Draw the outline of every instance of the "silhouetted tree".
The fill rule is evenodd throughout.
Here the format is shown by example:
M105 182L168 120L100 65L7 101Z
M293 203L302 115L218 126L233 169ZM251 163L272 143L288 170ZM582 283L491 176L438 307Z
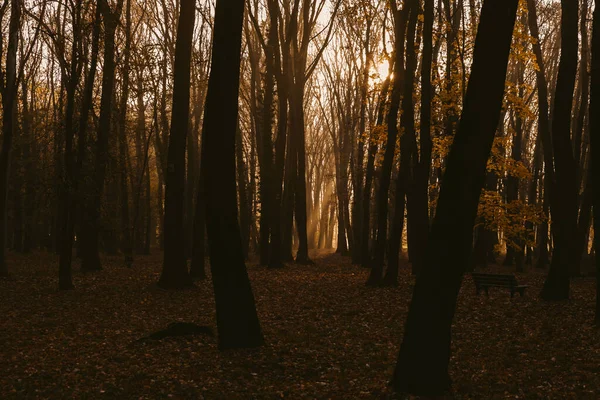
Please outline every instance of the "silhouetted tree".
M215 297L219 344L220 349L254 347L263 344L263 338L255 306L254 299L246 269L238 220L236 188L235 143L238 115L239 78L241 57L241 44L244 8L244 0L218 0L216 4L211 67L206 101L202 134L202 164L201 169L204 181L203 189L206 201L206 217L210 262Z
M427 245L426 258L418 274L405 327L404 336L392 382L395 390L416 395L433 396L442 395L450 389L451 382L448 370L450 355L451 327L463 274L468 263L472 247L473 228L481 192L485 181L486 167L500 115L513 29L519 0L484 0L475 44L472 68L459 127L448 156L446 170L443 178L436 212Z
M576 259L577 242L578 188L576 182L576 168L571 139L571 115L573 103L573 94L577 72L578 55L578 1L562 0L561 5L562 12L561 21L561 54L557 80L552 123L552 143L554 155L555 175L555 181L550 193L552 217L552 228L555 246L549 272L540 296L546 300L563 300L569 298L569 287L570 263Z
M165 231L163 269L158 285L166 289L180 289L190 286L192 282L188 272L185 247L186 241L184 233L185 169L185 156L187 133L189 122L190 88L190 67L195 15L195 0L181 0L175 54L175 66L173 96L173 109L169 139L167 165L165 180L165 193L164 226Z
M405 1L402 10L397 8L396 0L391 0L390 5L394 20L394 73L389 110L387 116L387 125L388 133L383 161L380 171L378 192L376 197L377 215L377 237L374 251L374 255L370 274L366 284L370 286L379 285L383 278L385 251L387 244L388 214L388 195L398 132L398 117L404 81L404 52L405 46L406 24L412 2Z

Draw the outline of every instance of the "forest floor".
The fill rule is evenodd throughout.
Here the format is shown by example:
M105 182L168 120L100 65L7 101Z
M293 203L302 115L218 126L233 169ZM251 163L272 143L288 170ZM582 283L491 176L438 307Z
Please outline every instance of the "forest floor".
M266 343L261 349L218 352L216 339L206 336L172 338L146 343L133 341L164 328L172 321L185 321L215 327L214 304L210 280L197 283L197 289L172 293L155 288L163 259L158 255L137 258L132 270L122 266L121 258L104 258L105 271L91 274L74 273L75 291L57 292L57 257L43 253L26 256L12 255L8 258L13 280L0 280L0 398L5 399L105 399L150 399L171 398L210 399L240 399L309 398L320 399L389 398L388 384L396 359L414 281L407 267L401 270L399 288L368 288L364 285L369 271L351 264L348 258L326 253L314 254L316 266L289 265L285 269L273 271L249 262L248 267ZM476 295L470 276L463 282L454 323L451 369L456 399L600 399L600 331L592 327L595 283L591 277L572 280L572 300L559 303L544 303L538 297L545 273L533 270L517 276L520 283L531 285L524 296L511 299L507 290L490 290L490 297Z

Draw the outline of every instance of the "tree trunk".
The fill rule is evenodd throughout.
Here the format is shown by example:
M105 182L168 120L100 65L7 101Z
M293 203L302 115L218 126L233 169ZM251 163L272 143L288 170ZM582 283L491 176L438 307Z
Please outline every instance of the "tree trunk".
M8 178L10 163L10 154L12 145L14 128L15 124L13 110L17 96L17 68L16 63L18 47L20 19L21 17L21 5L19 0L11 0L11 12L9 24L8 42L5 71L4 73L0 73L4 79L0 79L0 86L4 84L1 90L3 111L2 120L2 146L0 150L0 276L8 276L8 270L5 257L7 221L7 200Z
M554 235L554 251L548 275L540 295L545 300L564 300L569 298L569 284L570 264L575 260L577 229L577 220L578 206L577 202L578 192L576 181L576 167L573 154L570 125L573 100L573 94L577 72L578 32L578 3L571 0L561 0L562 13L561 22L561 52L554 107L554 116L552 120L552 141L555 165L555 184L550 194L553 219L552 228Z
M93 174L93 188L90 198L90 203L84 213L81 232L85 235L82 239L83 243L82 262L81 268L85 271L96 271L101 269L98 244L101 204L103 197L107 165L109 161L109 140L111 127L112 107L115 76L115 32L118 25L123 1L119 0L116 11L112 11L110 6L106 0L100 0L98 3L103 17L104 25L104 64L102 74L102 91L96 147L96 161Z
M404 336L392 382L395 391L421 396L442 396L449 391L451 383L448 370L450 357L451 327L463 274L468 261L472 246L473 226L477 213L480 194L485 181L486 168L501 110L512 35L519 0L485 0L482 7L480 22L475 44L472 68L459 127L447 159L447 166L442 182L438 204L427 245L426 259L418 275L405 327Z
M390 183L396 145L396 139L398 135L398 117L404 80L404 45L406 29L407 8L400 10L393 10L395 23L394 62L394 77L389 112L388 110L387 122L388 134L382 167L381 166L379 189L377 196L377 239L375 250L374 258L369 277L366 284L369 286L375 286L381 284L384 265L384 259L387 242L388 216L388 194Z
M404 132L400 139L400 165L396 185L396 203L390 237L388 253L388 267L383 281L383 285L397 286L397 282L399 263L399 257L402 245L402 234L404 226L407 194L410 198L409 187L414 164L413 159L416 155L417 147L415 133L415 121L413 96L415 75L417 60L415 49L415 33L418 17L418 1L404 2L407 8L408 24L406 36L406 63L402 103L402 114L401 121ZM411 257L413 265L413 273L417 272L415 260ZM407 229L410 240L412 231ZM414 243L409 241L409 250Z
M255 306L254 298L245 266L239 225L237 218L235 151L235 143L238 115L238 103L242 29L244 8L244 0L217 0L215 12L211 69L209 78L202 134L202 171L205 185L207 228L210 251L210 260L215 297L219 344L220 349L256 347L264 342Z
M169 139L167 169L166 173L164 226L165 232L165 244L163 268L158 284L163 289L181 289L192 285L191 279L188 272L185 248L186 241L184 221L185 189L185 155L187 135L189 127L190 81L190 67L195 15L195 0L181 0L175 54L172 121Z

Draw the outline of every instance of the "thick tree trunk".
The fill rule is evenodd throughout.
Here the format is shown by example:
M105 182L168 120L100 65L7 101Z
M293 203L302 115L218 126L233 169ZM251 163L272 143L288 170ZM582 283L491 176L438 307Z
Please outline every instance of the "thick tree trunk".
M185 156L187 135L189 127L190 81L190 67L195 15L195 0L181 0L175 54L173 97L173 108L169 141L167 167L165 179L165 211L164 216L165 244L163 269L158 285L165 289L181 289L191 286L192 282L188 272L185 248L186 241L184 224L185 186Z
M74 130L75 95L79 77L79 55L76 46L72 46L70 76L67 83L67 102L65 118L65 134L64 167L65 174L64 185L60 193L61 197L61 212L63 219L61 222L61 236L59 266L59 281L58 285L60 290L69 290L74 288L72 281L72 267L71 265L73 232L76 214L74 214L74 190L76 183L75 171L76 167L73 148ZM81 9L82 3L78 0L73 17L73 33L75 42L80 39L80 27Z
M547 218L552 188L554 180L554 165L551 134L550 130L549 111L548 88L546 77L545 66L541 48L535 0L527 0L528 12L528 24L531 35L535 41L532 46L538 68L536 71L536 81L538 93L538 134L541 138L544 158L544 197L543 202L544 214ZM538 233L539 238L538 247L538 260L536 264L536 268L544 268L549 262L548 245L548 224L545 220L540 226Z
M96 147L96 161L93 174L93 188L90 198L90 203L84 213L82 224L82 263L81 268L85 271L96 271L102 269L99 254L99 231L101 204L103 197L107 165L109 161L109 143L115 74L115 33L119 20L123 1L119 0L116 11L112 11L110 6L106 0L99 0L98 5L103 16L104 26L104 63L102 77L102 91Z
M207 206L206 210L208 239L210 248L210 260L215 297L219 344L220 349L256 347L264 342L255 306L254 298L245 266L240 231L237 216L235 154L235 140L238 115L238 102L242 28L244 8L244 0L217 0L215 13L211 71L209 79L202 134L202 169Z
M480 194L485 181L486 168L501 110L512 35L519 0L485 0L482 7L480 22L475 44L472 68L459 127L448 156L446 170L442 182L438 204L427 246L426 258L420 271L415 286L392 384L396 391L422 396L441 396L448 392L451 382L448 371L450 358L451 327L462 277L472 249L473 226L477 213Z

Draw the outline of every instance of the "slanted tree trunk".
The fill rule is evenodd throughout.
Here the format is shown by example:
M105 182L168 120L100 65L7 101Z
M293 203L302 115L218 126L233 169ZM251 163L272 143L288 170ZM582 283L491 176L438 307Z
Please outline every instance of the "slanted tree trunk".
M72 280L72 268L71 266L73 229L76 215L73 213L75 180L75 171L76 167L73 148L74 128L75 96L80 74L78 46L73 45L71 53L71 61L66 93L67 95L67 102L65 120L65 135L64 168L65 175L64 186L61 192L61 198L60 202L62 209L61 233L62 235L60 247L59 270L59 290L66 290L75 289ZM81 39L81 14L82 2L78 0L73 15L73 35L75 43Z
M214 21L212 56L212 62L208 85L202 133L202 146L201 169L204 181L203 187L206 200L206 215L208 239L210 248L210 261L215 297L219 344L219 349L257 347L264 342L255 306L254 298L245 265L240 232L237 216L235 152L235 142L238 114L239 81L244 4L244 0L217 0Z
M125 265L129 267L133 264L131 224L130 219L127 167L128 145L126 131L126 125L127 105L129 93L131 42L131 0L127 0L125 7L125 40L124 57L122 77L122 88L119 121L117 125L118 132L119 170L120 206L121 228L121 249L123 253Z
M551 134L550 130L549 111L548 88L546 77L545 66L540 43L535 0L527 0L528 12L528 24L531 35L534 40L532 47L538 67L536 71L536 82L538 93L538 134L541 138L544 158L544 197L543 201L544 215L548 217L548 211L550 200L550 193L554 178L554 165ZM549 263L548 244L548 224L545 220L540 226L538 233L539 237L538 250L538 260L536 264L536 268L543 268Z
M165 289L180 289L191 286L192 282L188 272L185 248L186 241L184 224L185 184L185 156L187 133L189 126L190 80L190 71L192 44L195 18L195 0L181 0L175 54L173 97L173 107L168 151L167 168L165 178L165 211L164 215L165 243L163 269L158 285Z
M404 336L392 381L395 391L421 396L441 396L447 393L451 384L448 368L450 359L451 327L463 274L468 262L472 246L473 227L477 212L480 194L485 181L486 168L501 110L511 41L518 4L518 0L484 0L475 45L471 74L466 93L460 124L447 159L447 167L442 181L437 208L427 245L426 258L418 275L405 327Z
M196 204L195 209L193 233L192 258L190 268L190 277L193 279L203 280L206 278L205 263L205 244L206 240L205 235L206 228L205 223L205 214L206 204L202 187L203 184L202 171L200 171L199 181L197 185Z
M391 72L383 83L379 96L376 126L370 137L366 170L365 175L365 182L364 189L362 194L363 198L361 243L361 266L367 268L371 266L371 254L370 250L371 226L370 222L371 218L371 195L372 187L375 171L375 166L374 164L378 146L377 139L378 129L381 129L385 115L385 106L387 101L390 83ZM393 62L390 66L390 71L393 67Z
M569 298L570 263L574 262L577 245L576 240L577 236L578 190L576 181L576 169L571 140L571 116L573 101L573 94L577 71L578 57L578 2L570 0L561 0L562 13L561 20L561 52L554 105L554 112L552 122L552 141L555 165L555 179L554 186L550 194L552 216L552 230L554 234L554 251L548 275L540 295L545 300L564 300Z

